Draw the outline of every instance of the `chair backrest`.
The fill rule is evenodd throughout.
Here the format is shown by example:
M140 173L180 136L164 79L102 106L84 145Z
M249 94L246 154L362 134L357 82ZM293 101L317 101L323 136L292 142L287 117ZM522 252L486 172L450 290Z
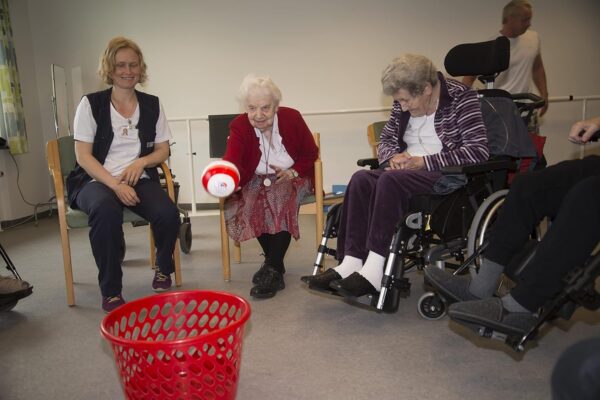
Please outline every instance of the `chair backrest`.
M226 145L230 130L229 125L233 119L234 119L240 114L224 114L220 115L208 115L209 127L209 156L212 158L221 158L225 153Z
M387 121L378 121L371 124L367 126L367 132L368 142L372 149L372 153L373 157L377 158L377 148L379 144L380 140L381 133Z
M66 136L47 141L46 150L48 165L50 172L54 178L55 186L59 184L61 193L63 191L64 181L66 177L75 167L76 163L76 159L74 147L74 140L72 136Z
M57 139L58 145L58 149L60 160L61 172L64 179L75 167L76 163L76 157L74 147L74 140L72 136L65 136Z

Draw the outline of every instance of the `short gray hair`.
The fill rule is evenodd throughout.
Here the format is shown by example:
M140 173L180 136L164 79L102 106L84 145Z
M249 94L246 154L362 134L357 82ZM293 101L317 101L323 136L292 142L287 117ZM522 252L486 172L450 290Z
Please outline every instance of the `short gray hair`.
M267 76L259 77L249 73L243 80L238 93L238 100L245 109L249 96L253 93L259 92L262 94L266 94L270 95L275 104L275 107L278 107L282 97L280 90L270 77Z
M384 94L392 96L401 89L407 90L411 96L421 95L425 89L427 83L431 84L431 86L435 86L438 82L437 69L427 57L415 54L404 54L396 58L383 70L381 80Z
M532 5L526 0L512 0L504 6L502 16L502 22L503 24L507 22L508 17L512 16L516 14L521 10L526 9L532 10Z

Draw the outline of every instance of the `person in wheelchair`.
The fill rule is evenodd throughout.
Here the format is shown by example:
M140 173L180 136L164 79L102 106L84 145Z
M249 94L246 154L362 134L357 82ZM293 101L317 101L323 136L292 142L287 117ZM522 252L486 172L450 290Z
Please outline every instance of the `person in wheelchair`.
M488 159L488 151L486 133L476 93L457 81L445 78L426 56L412 54L405 54L395 59L383 72L381 79L384 93L394 98L391 116L381 134L381 142L378 148L379 170L359 170L351 178L344 199L337 243L337 258L342 261L339 265L320 274L301 278L313 289L329 291L333 290L344 296L358 297L379 292L385 259L396 224L407 210L410 197L417 194L432 193L434 184L441 176L440 168L447 166L477 163Z
M488 246L477 274L456 275L432 266L425 268L425 278L450 304L449 317L468 324L486 327L508 334L525 334L536 322L536 314L541 307L558 294L564 286L564 279L569 271L584 265L600 239L600 157L593 155L582 159L565 161L542 170L518 175L513 182L502 209L490 230ZM510 271L506 268L514 255L519 253L529 239L531 233L539 224L544 217L550 217L552 223L546 234L538 244L534 255L516 278L516 286L501 298L494 296L503 272L513 277L515 271ZM576 143L586 143L600 128L600 117L576 122L569 131L569 139Z

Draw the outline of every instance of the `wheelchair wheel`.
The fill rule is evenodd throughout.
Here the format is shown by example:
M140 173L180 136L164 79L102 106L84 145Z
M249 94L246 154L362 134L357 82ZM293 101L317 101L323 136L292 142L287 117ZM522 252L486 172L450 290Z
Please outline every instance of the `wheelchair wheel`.
M425 319L430 320L438 320L442 318L446 315L446 306L442 299L441 299L439 295L433 292L427 292L422 295L418 301L418 311L421 316Z
M501 208L508 193L508 189L504 189L493 193L480 205L475 214L468 232L467 251L467 257L471 256L483 243L488 232L497 215L500 208ZM475 267L478 269L481 264L481 256L475 260Z
M179 231L180 247L182 252L186 254L190 253L192 241L192 235L191 226L190 222L185 222L181 223Z

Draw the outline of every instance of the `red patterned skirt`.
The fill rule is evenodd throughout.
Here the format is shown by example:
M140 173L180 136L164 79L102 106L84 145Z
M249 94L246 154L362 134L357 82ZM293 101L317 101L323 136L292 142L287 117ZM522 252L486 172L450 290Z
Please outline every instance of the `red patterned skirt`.
M310 180L306 178L297 178L275 183L275 174L267 175L272 183L269 187L263 185L264 175L255 175L243 188L226 199L224 207L225 219L228 234L234 240L240 242L254 238L266 233L273 234L283 231L288 231L297 241L299 237L298 214L300 203L304 197L312 193L313 189Z

